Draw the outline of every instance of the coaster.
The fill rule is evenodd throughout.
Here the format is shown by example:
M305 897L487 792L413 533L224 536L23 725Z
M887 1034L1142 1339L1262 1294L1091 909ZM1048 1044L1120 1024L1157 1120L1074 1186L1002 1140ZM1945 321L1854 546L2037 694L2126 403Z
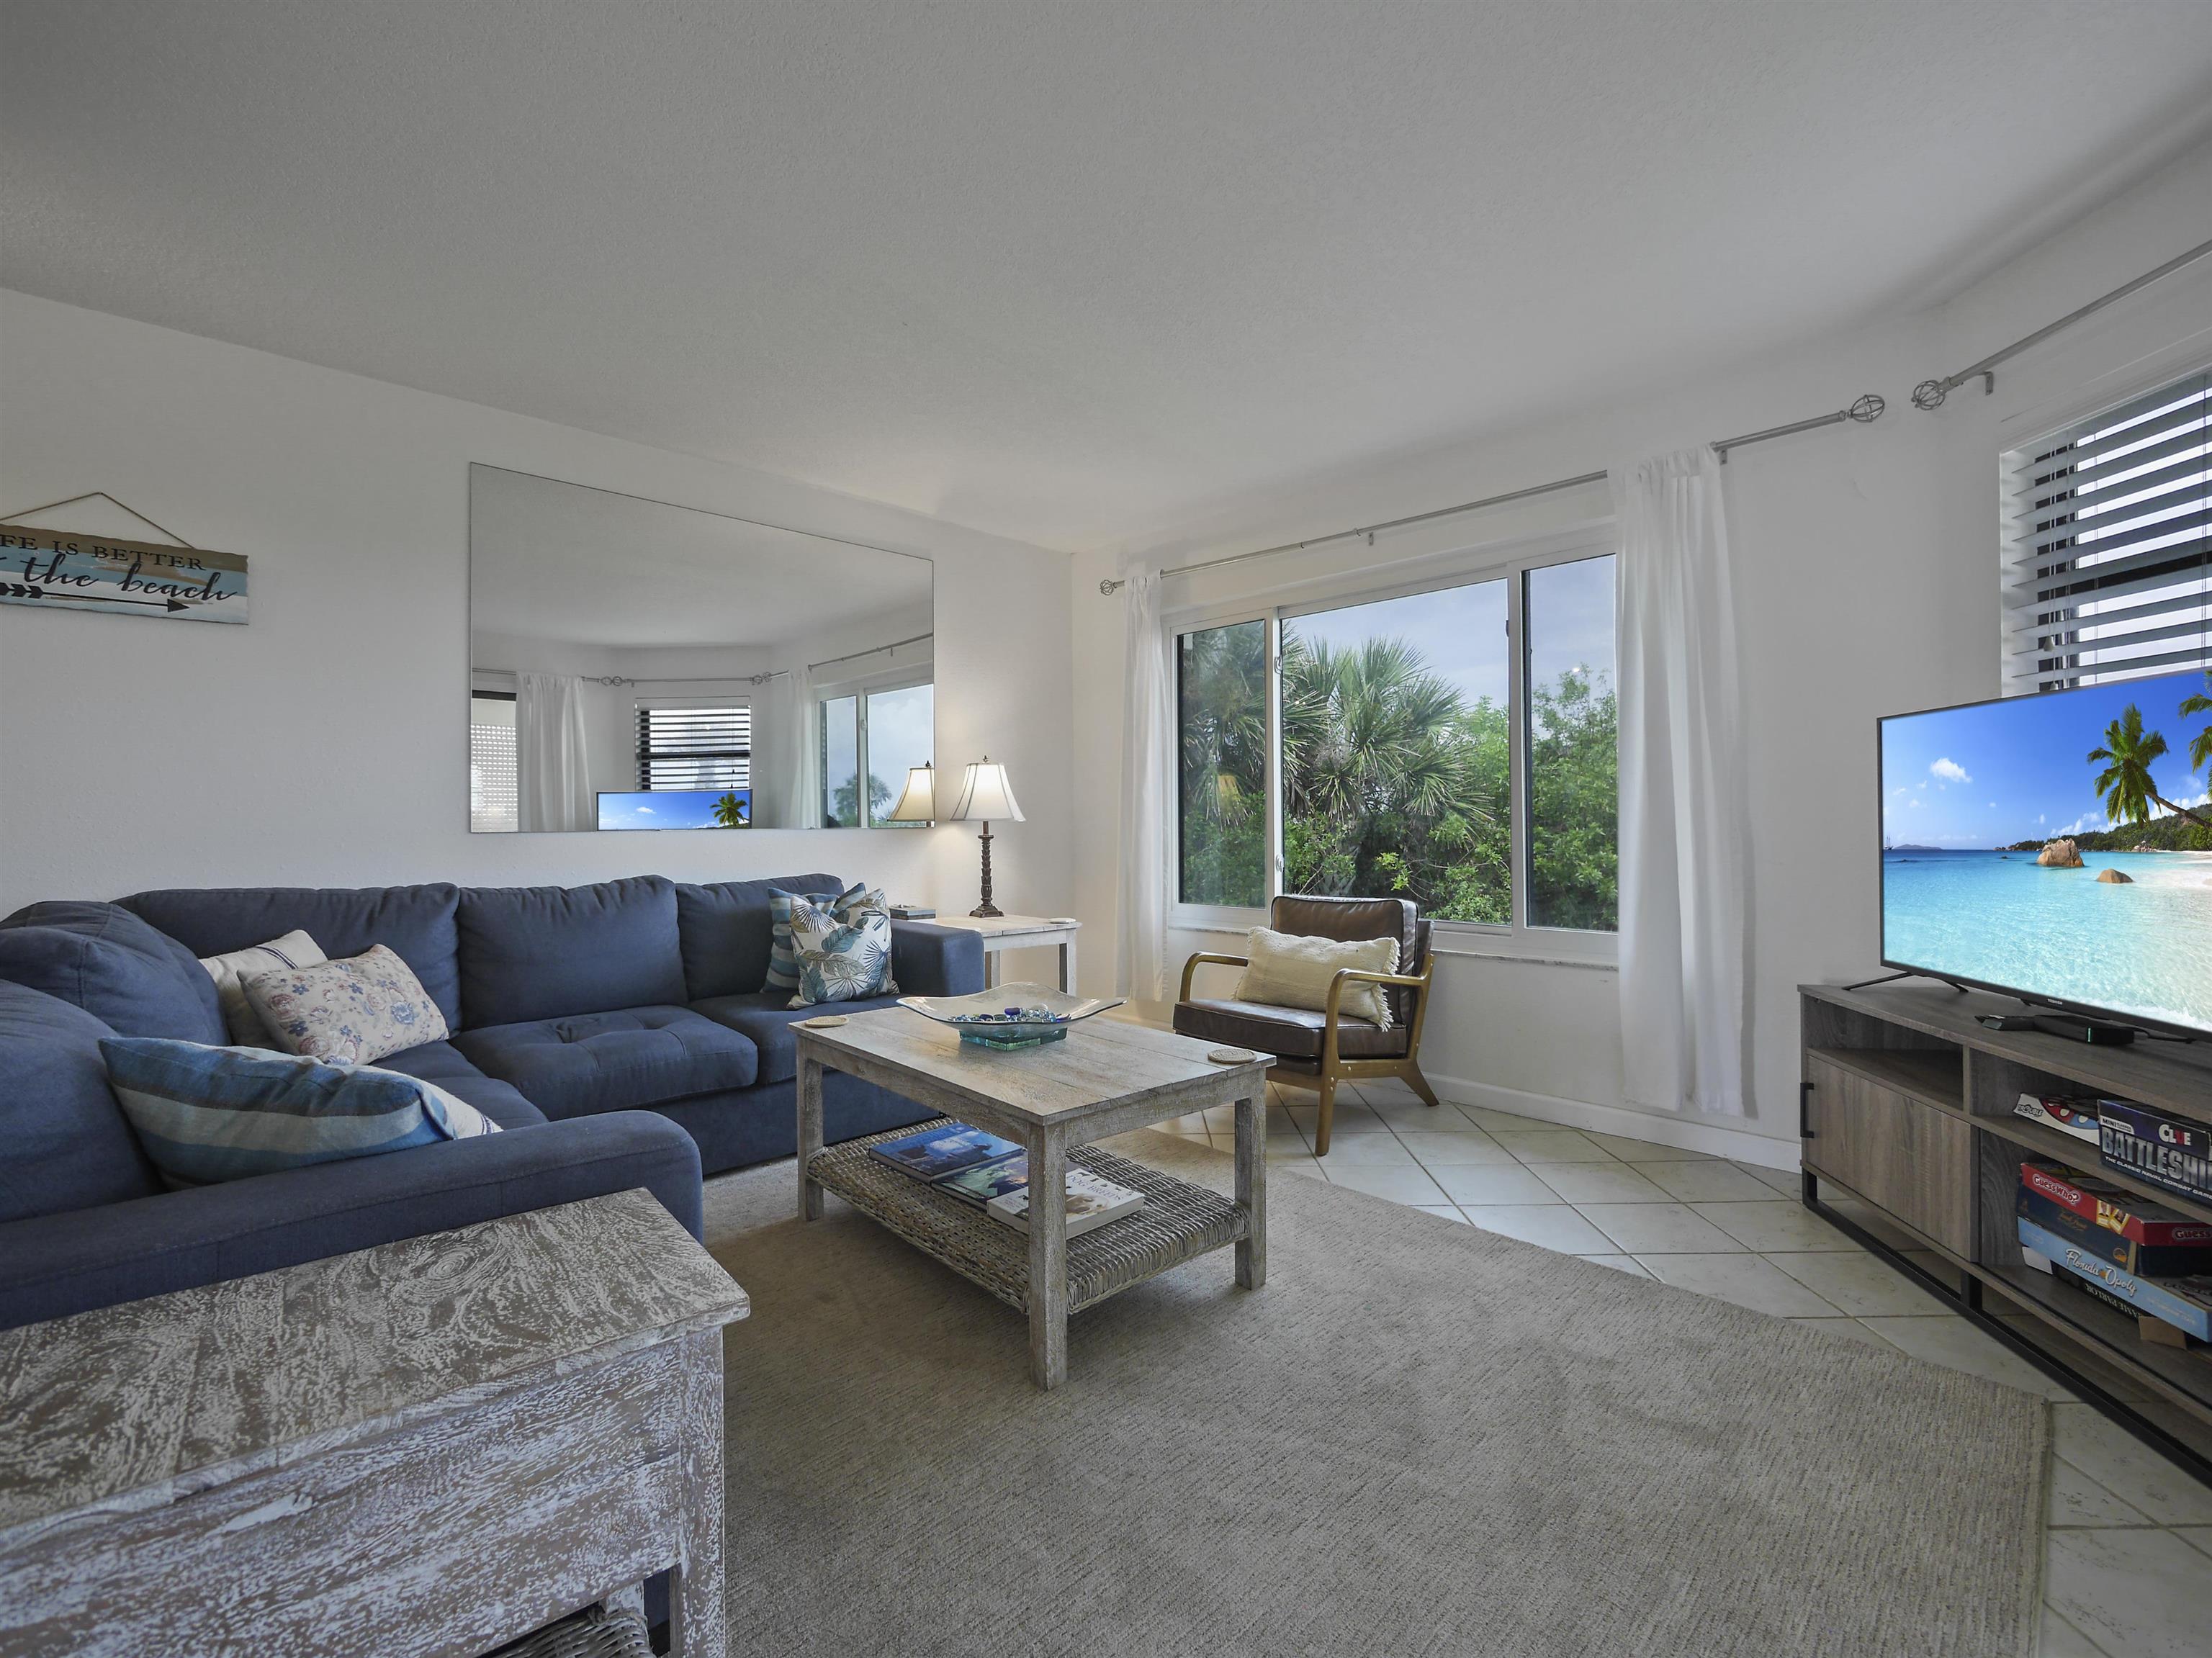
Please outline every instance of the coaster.
M1253 1061L1261 1057L1258 1053L1250 1050L1231 1048L1212 1049L1206 1056L1209 1062L1227 1066L1239 1065Z
M847 1017L842 1015L826 1015L815 1017L793 1023L799 1027L811 1029L831 1029L844 1025L847 1022Z

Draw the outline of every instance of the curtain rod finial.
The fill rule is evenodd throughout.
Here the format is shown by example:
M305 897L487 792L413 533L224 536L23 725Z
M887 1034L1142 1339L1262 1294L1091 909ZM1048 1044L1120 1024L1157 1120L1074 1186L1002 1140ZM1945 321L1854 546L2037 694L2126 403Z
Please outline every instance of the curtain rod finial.
M1126 580L1119 580L1102 579L1098 585L1099 592L1103 596L1111 596L1122 586L1126 585Z

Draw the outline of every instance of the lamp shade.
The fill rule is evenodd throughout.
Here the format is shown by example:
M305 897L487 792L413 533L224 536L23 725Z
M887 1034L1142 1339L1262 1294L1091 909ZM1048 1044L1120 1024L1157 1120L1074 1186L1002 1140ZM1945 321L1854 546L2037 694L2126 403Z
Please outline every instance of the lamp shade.
M909 769L903 791L884 822L908 823L934 821L937 816L934 802L934 775L933 765L927 764Z
M1004 764L990 762L987 756L981 762L966 766L953 810L947 816L951 821L990 820L1021 822L1025 820L1013 795Z

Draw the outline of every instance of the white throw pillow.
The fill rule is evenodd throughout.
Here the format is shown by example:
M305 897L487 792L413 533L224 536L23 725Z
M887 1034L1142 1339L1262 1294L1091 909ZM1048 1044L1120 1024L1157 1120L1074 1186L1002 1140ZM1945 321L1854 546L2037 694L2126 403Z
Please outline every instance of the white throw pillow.
M234 1046L283 1050L245 993L244 979L260 974L321 964L328 958L307 932L295 930L268 943L199 960L214 979L228 1033Z
M1325 1012L1330 986L1337 971L1346 969L1387 973L1398 971L1398 942L1388 937L1353 942L1282 933L1262 926L1250 931L1248 944L1249 963L1233 993L1236 1000ZM1342 1016L1363 1020L1382 1029L1390 1029L1390 1010L1384 987L1357 980L1347 984L1338 1005Z
M441 1012L401 957L380 944L357 957L331 961L307 968L263 973L246 979L246 993L280 1050L327 1060L367 1066L386 1055L447 1037L449 1031Z

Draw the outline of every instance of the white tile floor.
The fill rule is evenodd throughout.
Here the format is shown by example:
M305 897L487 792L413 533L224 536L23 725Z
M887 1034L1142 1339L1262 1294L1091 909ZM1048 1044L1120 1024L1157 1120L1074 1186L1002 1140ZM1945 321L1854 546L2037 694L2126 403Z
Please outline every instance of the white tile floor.
M2203 1607L2212 1581L2212 1493L1801 1205L1797 1175L1449 1102L1431 1110L1395 1083L1346 1087L1340 1094L1328 1157L1316 1161L1310 1150L1317 1112L1310 1093L1293 1089L1270 1092L1269 1172L1328 1181L1852 1339L1889 1345L1917 1357L2041 1394L2054 1401L2055 1449L2040 1658L2209 1658L2212 1641ZM1230 1150L1234 1128L1226 1108L1160 1127Z

